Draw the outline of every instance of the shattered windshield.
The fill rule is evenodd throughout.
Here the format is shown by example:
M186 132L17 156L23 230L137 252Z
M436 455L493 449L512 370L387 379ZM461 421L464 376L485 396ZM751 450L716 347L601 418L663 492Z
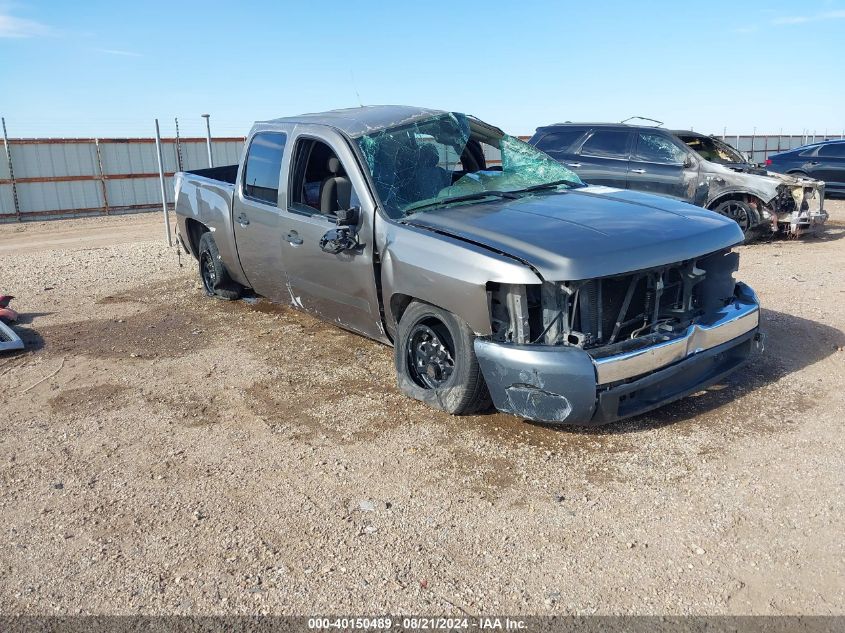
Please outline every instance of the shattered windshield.
M681 136L682 140L693 150L706 160L712 162L725 165L741 163L746 163L747 159L732 147L729 145L711 137L687 136Z
M360 137L358 141L383 206L390 217L396 218L458 202L518 196L515 192L550 188L579 186L583 184L577 175L544 153L525 143L477 120L458 113L447 113Z

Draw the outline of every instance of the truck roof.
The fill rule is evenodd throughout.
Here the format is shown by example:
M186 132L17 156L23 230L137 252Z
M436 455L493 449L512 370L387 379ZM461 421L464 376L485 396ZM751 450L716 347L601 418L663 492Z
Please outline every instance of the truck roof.
M296 123L325 125L339 129L351 137L355 137L422 118L426 118L446 113L445 111L411 106L389 105L372 105L341 109L317 113L311 113L257 122L266 125L285 123Z

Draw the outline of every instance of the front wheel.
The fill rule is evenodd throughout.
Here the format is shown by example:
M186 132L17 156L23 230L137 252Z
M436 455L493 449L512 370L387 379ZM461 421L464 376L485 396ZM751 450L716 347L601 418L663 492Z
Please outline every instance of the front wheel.
M451 313L426 303L413 302L404 313L398 325L394 353L399 388L405 394L454 415L470 414L490 406L490 397L474 351L474 334L467 324Z
M756 224L756 213L751 205L739 200L727 200L717 205L713 210L717 213L734 220L739 226L747 237Z

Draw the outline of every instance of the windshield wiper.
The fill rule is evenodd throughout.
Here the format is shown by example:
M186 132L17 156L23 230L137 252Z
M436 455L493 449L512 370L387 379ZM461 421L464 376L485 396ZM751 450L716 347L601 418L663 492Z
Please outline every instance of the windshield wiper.
M569 180L560 180L536 185L521 189L515 190L521 193L553 188L563 185L567 185L571 188L576 188L586 186L582 183Z
M489 197L495 197L503 199L515 199L519 197L514 192L506 191L490 190L443 199L422 204L415 206L413 205L408 207L403 211L403 215L407 216L418 211L428 208L443 206L454 203L483 199Z

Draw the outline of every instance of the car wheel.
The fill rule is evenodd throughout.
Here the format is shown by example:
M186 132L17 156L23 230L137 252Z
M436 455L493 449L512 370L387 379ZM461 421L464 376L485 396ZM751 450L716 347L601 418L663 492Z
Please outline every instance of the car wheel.
M405 311L398 325L394 353L399 388L405 394L454 415L470 414L489 407L491 402L474 350L474 334L467 324L450 312L422 302L413 302Z
M240 297L242 288L237 283L232 281L224 266L215 242L210 232L205 232L200 239L198 250L199 271L204 293L208 296L214 296L228 300L234 300Z
M747 236L757 223L756 220L756 213L751 205L739 200L726 200L715 207L714 211L735 221L739 226L745 235Z

